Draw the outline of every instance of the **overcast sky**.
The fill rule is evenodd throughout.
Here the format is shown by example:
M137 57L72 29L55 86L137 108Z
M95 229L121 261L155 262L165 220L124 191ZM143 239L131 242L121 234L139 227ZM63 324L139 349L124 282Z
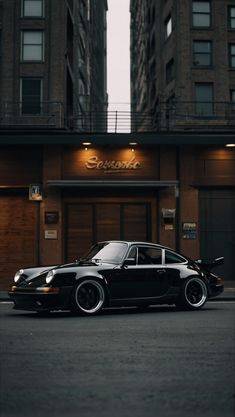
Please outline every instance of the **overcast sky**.
M129 0L108 0L107 27L107 66L108 76L107 80L108 84L109 104L110 102L109 110L130 110L126 103L130 104L130 68L129 47L130 43L129 36L129 21L130 17L129 10Z

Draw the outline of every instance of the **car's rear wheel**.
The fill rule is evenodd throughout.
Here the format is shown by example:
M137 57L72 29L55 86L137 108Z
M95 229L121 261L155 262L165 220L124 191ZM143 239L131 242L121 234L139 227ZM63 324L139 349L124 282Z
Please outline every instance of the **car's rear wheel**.
M71 306L71 310L76 313L79 313L87 315L91 315L96 314L104 307L106 299L105 290L102 284L95 280L91 279L87 279L78 283L74 290L72 295Z
M208 291L206 283L200 278L198 277L191 277L186 280L183 285L181 289L181 292L180 297L177 303L177 305L184 309L197 310L203 307L203 306L207 300L208 295Z

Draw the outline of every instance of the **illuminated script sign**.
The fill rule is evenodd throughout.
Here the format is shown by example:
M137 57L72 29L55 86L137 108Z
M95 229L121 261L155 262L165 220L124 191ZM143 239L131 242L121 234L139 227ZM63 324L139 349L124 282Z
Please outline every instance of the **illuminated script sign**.
M135 155L129 160L123 160L125 161L117 160L99 160L99 159L96 155L89 157L87 161L85 163L86 168L89 169L103 170L107 172L110 171L114 171L114 172L118 171L129 170L136 170L141 168L141 165L139 161L135 159Z

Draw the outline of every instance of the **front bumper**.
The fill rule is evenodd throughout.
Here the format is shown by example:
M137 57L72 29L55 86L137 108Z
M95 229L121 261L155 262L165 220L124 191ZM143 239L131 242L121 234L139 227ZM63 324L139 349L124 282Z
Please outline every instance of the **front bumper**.
M12 291L8 293L10 298L14 303L14 309L34 311L66 310L70 308L70 302L72 287L53 288L46 287L32 288L28 288L12 287Z

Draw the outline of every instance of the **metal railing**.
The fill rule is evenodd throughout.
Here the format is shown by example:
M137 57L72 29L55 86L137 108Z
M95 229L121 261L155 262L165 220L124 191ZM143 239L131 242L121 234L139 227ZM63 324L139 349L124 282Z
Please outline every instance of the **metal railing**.
M103 133L148 132L170 131L193 130L235 130L235 103L227 102L190 102L174 101L170 103L160 103L152 110L146 111L146 105L144 111L91 111L87 112L81 111L74 115L69 117L65 115L62 103L58 102L44 102L37 106L26 106L19 102L15 103L7 102L3 103L0 112L0 127L4 128L55 129L67 129L72 131L88 133ZM141 109L140 104L137 109Z
M64 116L63 107L61 102L51 102L47 101L38 103L30 102L32 103L13 102L7 101L2 104L0 111L0 127L13 128L21 127L24 128L64 128Z
M177 101L175 100L170 103L160 103L155 112L155 119L157 130L172 130L193 129L197 130L204 129L208 130L221 129L234 129L235 125L235 103L219 101L198 102L192 101Z

